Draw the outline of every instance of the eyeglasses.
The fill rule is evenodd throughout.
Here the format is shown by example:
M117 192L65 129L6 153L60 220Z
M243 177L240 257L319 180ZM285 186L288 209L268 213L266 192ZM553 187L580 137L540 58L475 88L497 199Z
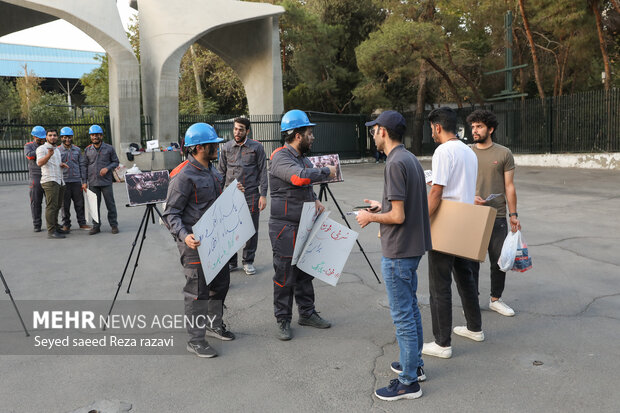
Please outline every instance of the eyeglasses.
M369 132L371 136L373 136L378 132L381 127L380 125L376 125L378 126L375 130L375 128L370 129L370 131Z

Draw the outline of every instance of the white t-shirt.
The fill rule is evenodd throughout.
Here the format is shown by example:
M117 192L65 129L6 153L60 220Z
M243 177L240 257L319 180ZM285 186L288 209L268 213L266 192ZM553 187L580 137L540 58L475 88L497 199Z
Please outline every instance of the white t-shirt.
M432 158L432 183L443 186L442 199L473 204L475 196L478 165L477 157L473 151L469 147L459 140L450 140L437 147Z

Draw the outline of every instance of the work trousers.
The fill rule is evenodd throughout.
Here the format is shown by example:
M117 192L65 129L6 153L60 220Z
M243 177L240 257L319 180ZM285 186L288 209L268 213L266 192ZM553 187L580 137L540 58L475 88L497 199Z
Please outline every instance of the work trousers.
M481 316L476 285L472 274L471 261L436 251L429 251L428 255L429 269L429 283L430 303L433 335L437 344L443 347L451 346L452 316L452 273L461 299L465 316L467 323L467 328L471 331L477 332L481 331Z
M117 217L117 211L116 209L112 185L105 186L89 186L90 190L97 195L97 207L99 218L99 222L93 222L93 228L100 228L102 219L100 209L101 202L101 198L103 195L108 213L107 214L108 221L111 227L115 227L118 226Z
M243 249L242 264L253 264L257 248L258 240L259 221L260 213L258 206L258 200L260 197L259 192L254 194L247 194L245 195L248 206L256 232L246 243ZM234 264L235 267L238 261L238 255L236 252L229 261L229 264Z
M498 262L505 239L508 233L507 221L505 217L496 218L494 224L488 248L488 254L490 262L490 277L491 283L490 296L496 298L501 298L503 292L505 287L505 283L506 273L500 270ZM480 262L472 262L472 270L476 286L476 290L479 295L479 276Z
M222 269L212 281L207 286L197 250L189 248L184 241L177 240L177 244L181 257L181 262L186 280L185 288L183 287L185 314L188 318L200 321L195 323L188 323L187 330L192 342L204 341L206 327L214 328L222 325L224 302L228 292L230 281L229 267L225 264Z
M73 201L74 208L76 215L78 224L81 226L86 224L84 204L84 197L82 189L82 184L79 182L71 182L65 184L64 198L62 212L63 210L63 226L71 228L71 217L70 213L71 201Z
M41 228L42 224L42 203L44 192L40 182L42 176L31 176L31 182L29 190L30 202L31 213L33 221L33 226L37 229Z
M294 240L299 226L286 221L269 220L269 234L273 251L273 262L275 273L273 278L274 284L274 314L278 322L284 320L290 321L292 317L293 297L297 304L299 315L308 318L315 310L314 304L315 296L312 281L314 277L291 265L294 248Z
M59 229L58 222L58 214L62 206L64 196L65 186L53 181L40 184L45 192L46 202L46 208L45 215L48 233L51 234L55 232Z

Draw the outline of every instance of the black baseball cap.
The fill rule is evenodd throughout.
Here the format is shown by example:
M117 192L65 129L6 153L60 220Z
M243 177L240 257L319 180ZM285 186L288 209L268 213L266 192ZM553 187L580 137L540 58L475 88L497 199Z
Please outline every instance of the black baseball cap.
M375 120L364 123L368 127L376 125L382 126L395 132L400 135L403 135L406 130L406 122L403 116L399 112L391 110L389 110L381 113Z

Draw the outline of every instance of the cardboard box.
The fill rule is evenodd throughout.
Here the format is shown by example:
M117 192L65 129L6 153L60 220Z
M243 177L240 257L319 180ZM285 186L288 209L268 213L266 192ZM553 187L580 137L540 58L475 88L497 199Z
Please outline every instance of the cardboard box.
M485 259L497 211L492 207L468 204L454 201L442 200L438 209L431 218L431 235L433 250L481 262Z

